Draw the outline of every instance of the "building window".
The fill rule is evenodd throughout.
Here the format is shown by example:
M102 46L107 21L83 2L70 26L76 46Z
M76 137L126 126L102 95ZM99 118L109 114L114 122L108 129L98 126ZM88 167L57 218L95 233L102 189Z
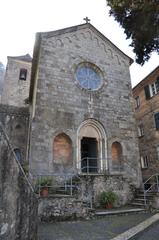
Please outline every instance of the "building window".
M156 83L154 83L150 85L149 84L150 94L151 97L157 94L157 92Z
M150 99L151 95L150 97L150 92L149 85L147 85L144 87L145 95L146 100Z
M156 130L159 130L159 112L155 114L154 113L155 122Z
M141 168L143 169L148 168L148 156L147 155L145 156L141 156L140 160L141 162Z
M140 99L138 95L136 98L135 96L135 107L136 109L139 108L140 104Z
M151 84L144 87L145 92L145 96L147 100L154 96L155 95L159 92L159 77L157 77L156 81Z
M140 137L144 135L144 128L143 124L140 124L138 127L138 136Z
M27 76L27 69L20 69L19 80L26 80Z
M155 81L156 91L159 92L159 77L158 75L156 82Z

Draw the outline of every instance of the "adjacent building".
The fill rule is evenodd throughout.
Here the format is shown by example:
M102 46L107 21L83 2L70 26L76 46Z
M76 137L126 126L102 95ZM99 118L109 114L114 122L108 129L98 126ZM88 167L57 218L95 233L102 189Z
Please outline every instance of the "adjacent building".
M140 154L140 163L142 171L143 179L145 180L149 178L150 176L159 172L159 65L147 76L138 84L133 88L133 93L135 104L135 115L137 123L138 135L139 146Z
M26 106L26 104L28 100L30 83L31 68L32 64L32 59L29 54L27 54L22 56L10 57L10 55L7 59L7 64L5 76L3 89L2 96L2 101L1 99L2 104L10 105L11 106L22 107Z

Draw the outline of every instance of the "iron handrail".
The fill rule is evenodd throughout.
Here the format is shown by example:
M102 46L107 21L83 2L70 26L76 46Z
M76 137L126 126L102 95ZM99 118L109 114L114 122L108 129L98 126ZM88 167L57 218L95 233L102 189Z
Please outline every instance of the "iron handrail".
M143 184L144 185L152 178L156 176L159 176L159 174L154 174L150 176Z
M143 184L144 198L145 206L147 203L147 198L146 200L147 194L147 193L151 191L154 186L157 186L157 192L159 192L159 181L158 177L159 179L159 174L157 173L158 174L154 174L147 179ZM155 177L155 182L152 184L151 185L148 189L145 189L145 185L149 183L150 180L154 179Z
M70 196L74 195L73 194L73 188L74 190L77 186L76 187L73 183L73 178L77 175L69 173L63 174L54 173L50 174L45 174L31 175L30 173L30 179L31 177L34 182L34 189L36 193L36 186L38 189L38 193L40 197L40 195L41 189L46 186L50 189L55 189L62 192L68 193L68 191L70 192ZM48 184L41 186L41 185L39 180L43 178L48 178L48 177L52 179L51 184L47 185ZM61 177L61 179L60 181L53 178L55 177ZM60 190L59 188L64 188L64 190ZM55 184L53 183L54 181L52 180L56 180ZM37 180L35 181L33 180Z

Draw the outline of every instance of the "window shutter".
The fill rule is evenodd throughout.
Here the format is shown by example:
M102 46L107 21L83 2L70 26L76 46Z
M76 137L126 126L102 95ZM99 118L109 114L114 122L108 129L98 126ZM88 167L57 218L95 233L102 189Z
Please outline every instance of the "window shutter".
M149 85L146 85L144 88L145 92L145 96L147 100L150 99L150 94Z
M159 130L159 113L156 113L154 116L155 119L156 129Z
M158 76L155 83L156 85L156 89L158 93L159 91L159 76Z

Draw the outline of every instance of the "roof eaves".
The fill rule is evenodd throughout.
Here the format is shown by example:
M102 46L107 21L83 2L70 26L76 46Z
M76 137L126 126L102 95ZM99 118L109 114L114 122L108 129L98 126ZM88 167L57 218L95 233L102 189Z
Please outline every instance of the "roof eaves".
M135 86L134 86L132 90L134 91L138 86L139 88L139 85L143 85L144 83L145 80L146 82L147 78L149 78L159 67L158 65L154 70L153 70L143 79Z

